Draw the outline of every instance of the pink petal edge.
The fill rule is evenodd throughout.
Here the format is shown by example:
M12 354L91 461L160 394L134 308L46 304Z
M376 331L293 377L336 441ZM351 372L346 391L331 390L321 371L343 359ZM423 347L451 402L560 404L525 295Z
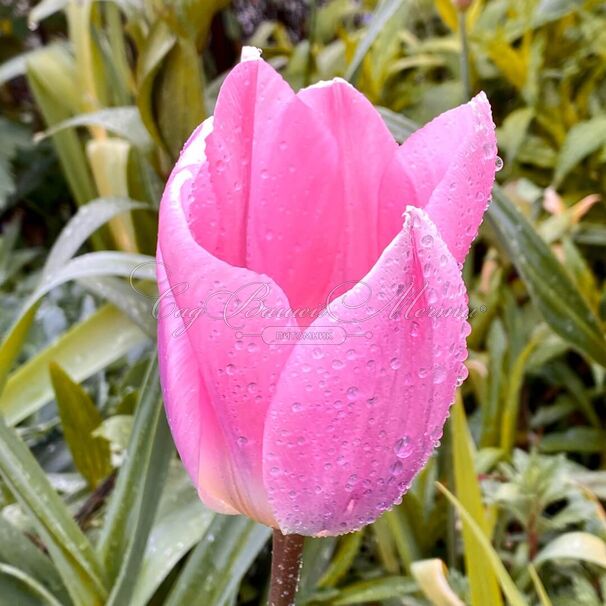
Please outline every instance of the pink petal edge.
M396 152L382 179L380 196L382 201L379 230L385 246L397 232L397 221L407 204L425 209L458 262L463 262L476 235L489 202L495 173L497 151L495 129L488 100L483 92L467 103L443 113L411 135Z

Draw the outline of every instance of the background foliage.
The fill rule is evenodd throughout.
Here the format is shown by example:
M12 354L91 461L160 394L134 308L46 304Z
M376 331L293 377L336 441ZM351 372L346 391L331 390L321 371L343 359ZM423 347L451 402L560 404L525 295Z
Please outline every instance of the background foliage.
M598 606L606 601L606 338L606 206L606 8L600 0L474 0L463 17L448 0L315 1L129 0L45 0L31 7L27 1L1 0L0 5L0 212L3 218L0 245L0 479L0 605L259 604L265 599L269 569L268 530L247 520L216 515L202 507L175 456L163 414L154 355L153 288L156 211L163 182L186 136L212 109L223 74L236 60L243 41L257 45L295 88L339 75L350 80L377 105L398 140L435 115L465 100L465 70L461 71L462 32L468 49L470 88L487 92L493 106L503 167L482 232L464 269L473 311L468 380L461 388L442 445L401 503L366 530L339 538L307 541L299 603L337 605L371 603L447 606L552 605Z

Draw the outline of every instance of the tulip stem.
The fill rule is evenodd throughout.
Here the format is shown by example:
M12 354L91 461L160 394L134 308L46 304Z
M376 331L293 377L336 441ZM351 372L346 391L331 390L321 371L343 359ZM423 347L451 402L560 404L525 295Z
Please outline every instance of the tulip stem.
M276 529L273 533L271 575L269 598L269 606L290 606L294 605L300 574L304 541L304 537L296 534L284 535L281 531Z
M461 49L460 61L461 77L466 102L472 97L472 93L470 71L470 65L469 48L466 24L466 12L461 9L458 13L459 33L460 35Z

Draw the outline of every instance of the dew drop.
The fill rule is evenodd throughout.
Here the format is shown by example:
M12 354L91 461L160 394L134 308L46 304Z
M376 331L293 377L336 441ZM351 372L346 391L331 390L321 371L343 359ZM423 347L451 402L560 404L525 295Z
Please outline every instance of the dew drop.
M424 247L428 247L432 245L433 243L433 237L430 235L426 235L421 238L421 243Z
M446 378L447 372L446 374L446 370L443 366L439 365L434 366L433 379L433 383L435 384L439 384L443 383Z
M390 470L391 474L395 476L401 474L403 470L403 466L401 462L397 461L391 465Z
M419 335L419 323L415 321L412 321L410 329L410 336L415 337Z
M407 435L397 440L394 446L394 451L397 457L402 459L408 457L412 452L412 446L410 438Z
M393 357L390 362L390 366L393 370L397 370L399 369L401 365L400 361L397 357Z
M352 386L348 388L347 392L347 396L349 400L355 400L357 396L358 392L358 388L354 386Z
M496 156L495 161L495 169L496 171L500 171L503 167L504 164L502 159L498 156Z

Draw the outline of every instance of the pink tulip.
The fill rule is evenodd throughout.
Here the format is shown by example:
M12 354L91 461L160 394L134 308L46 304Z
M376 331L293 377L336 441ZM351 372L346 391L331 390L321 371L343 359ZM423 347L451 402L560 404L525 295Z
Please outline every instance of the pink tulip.
M221 89L214 114L191 135L168 181L161 204L158 251L160 369L168 419L180 456L204 503L218 512L245 515L287 533L335 535L361 528L398 502L439 441L456 388L466 377L467 296L460 269L486 210L495 173L496 141L489 103L484 93L433 120L398 147L373 105L342 79L319 83L295 94L281 76L252 49L245 49L243 61L230 72Z

